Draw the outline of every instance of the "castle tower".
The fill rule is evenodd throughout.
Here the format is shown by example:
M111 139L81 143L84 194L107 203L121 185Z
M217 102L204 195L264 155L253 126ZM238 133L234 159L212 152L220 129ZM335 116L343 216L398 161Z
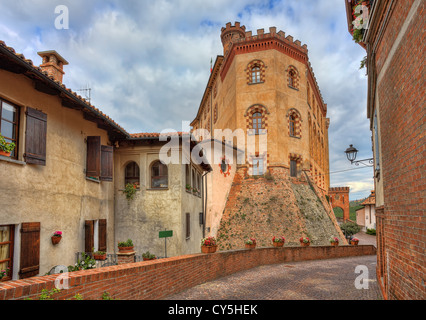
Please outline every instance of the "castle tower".
M240 203L243 193L248 200L259 194L259 201L267 202L271 199L260 199L266 190L255 191L257 187L248 186L253 176L259 182L266 178L264 186L274 178L286 185L284 189L270 190L271 198L281 198L280 193L288 193L289 197L279 205L290 208L297 198L294 194L299 187L293 187L292 183L314 184L320 198L328 193L329 185L328 129L330 121L327 117L327 106L324 102L308 58L307 46L282 31L277 32L275 27L270 27L268 34L260 28L255 36L237 21L234 25L228 23L220 30L224 54L217 57L196 116L191 123L193 134L201 140L206 137L198 135L199 129L207 130L216 141L223 141L244 152L243 161L231 167L236 170L230 175L224 177L219 174L213 175L208 197L210 203L208 212L211 235L215 235L225 219L233 219L233 208L244 205ZM215 130L227 130L233 134L220 136ZM324 235L318 236L318 243L326 242ZM339 233L332 225L330 233ZM215 190L220 185L221 191ZM319 214L323 217L324 209ZM295 210L290 215L298 214ZM284 220L277 216L277 221ZM316 198L310 193L312 199Z

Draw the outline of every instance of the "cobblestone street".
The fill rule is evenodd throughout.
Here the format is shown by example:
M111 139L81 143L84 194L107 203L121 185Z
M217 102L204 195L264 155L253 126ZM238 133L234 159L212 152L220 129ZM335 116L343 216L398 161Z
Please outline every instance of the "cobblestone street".
M382 298L376 279L376 256L361 256L345 258L309 261L267 265L236 273L192 288L175 295L170 296L165 300L381 300ZM355 236L360 239L360 244L375 244L375 237L359 233ZM368 289L357 289L355 285L357 277L366 276L366 280L358 279L358 283L368 283ZM359 265L368 267L368 272L356 273L355 268Z

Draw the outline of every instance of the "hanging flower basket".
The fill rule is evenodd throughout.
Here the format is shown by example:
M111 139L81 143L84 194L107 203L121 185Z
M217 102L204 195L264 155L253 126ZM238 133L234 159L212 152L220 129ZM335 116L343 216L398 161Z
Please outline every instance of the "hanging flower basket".
M56 231L51 238L52 244L55 245L56 245L61 241L62 237L62 232L60 231Z

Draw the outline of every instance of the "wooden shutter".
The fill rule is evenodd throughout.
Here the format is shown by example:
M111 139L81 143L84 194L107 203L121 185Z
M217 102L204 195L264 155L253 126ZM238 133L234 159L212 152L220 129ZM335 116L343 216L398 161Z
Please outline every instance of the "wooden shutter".
M26 136L25 155L25 159L28 164L34 164L44 166L46 165L46 146L47 124L47 115L40 111L27 107L26 114Z
M85 252L88 253L92 252L92 251L94 247L94 221L92 220L88 220L86 221L85 222Z
M186 238L189 238L190 236L190 213L186 213Z
M99 235L98 239L99 243L99 247L98 250L106 252L107 250L107 221L106 219L102 219L100 220L99 221L99 231L98 235Z
M32 277L38 275L39 271L40 257L40 223L38 222L36 223L23 223L21 229L21 241L20 264L20 269L19 274L21 279Z
M89 177L96 177L96 178L100 177L101 165L101 140L100 136L87 136L87 147L86 170L86 176Z
M113 147L111 146L103 146L102 144L101 149L101 171L100 180L105 181L113 181Z

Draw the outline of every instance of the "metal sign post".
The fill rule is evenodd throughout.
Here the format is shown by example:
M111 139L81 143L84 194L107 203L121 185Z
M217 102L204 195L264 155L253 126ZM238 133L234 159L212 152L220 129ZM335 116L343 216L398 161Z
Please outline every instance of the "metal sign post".
M165 231L160 231L159 234L159 238L164 238L165 240L165 258L167 258L167 238L172 237L173 235L173 231L171 230L163 230Z

